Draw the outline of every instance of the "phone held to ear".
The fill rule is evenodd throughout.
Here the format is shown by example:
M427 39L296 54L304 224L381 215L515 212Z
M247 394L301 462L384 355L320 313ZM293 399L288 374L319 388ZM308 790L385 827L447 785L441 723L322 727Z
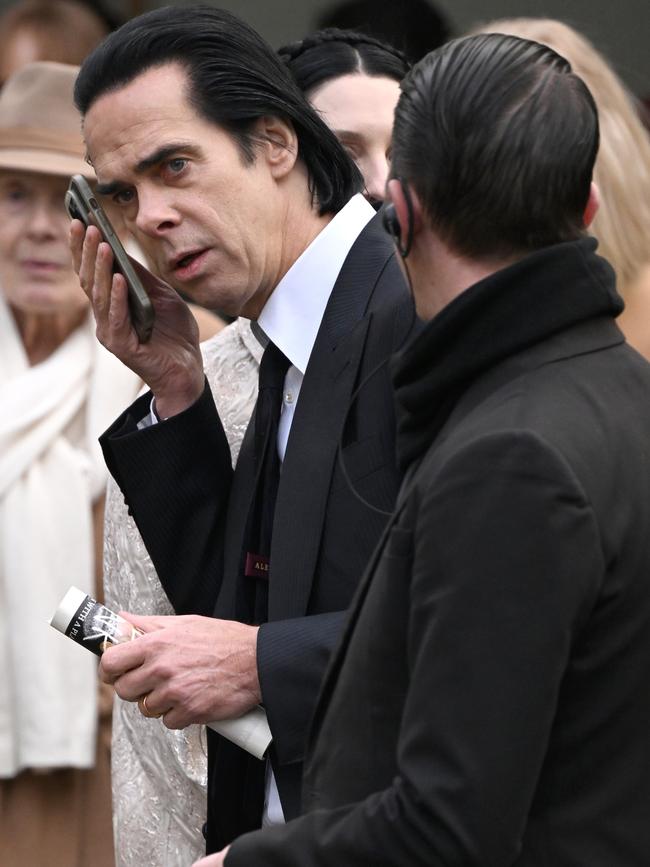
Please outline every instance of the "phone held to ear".
M71 219L80 219L86 227L92 225L99 229L103 238L109 245L113 253L114 264L113 270L122 274L127 284L130 316L135 330L141 343L147 342L151 336L154 320L154 310L153 305L147 293L114 229L87 181L82 175L72 175L65 197L65 207Z

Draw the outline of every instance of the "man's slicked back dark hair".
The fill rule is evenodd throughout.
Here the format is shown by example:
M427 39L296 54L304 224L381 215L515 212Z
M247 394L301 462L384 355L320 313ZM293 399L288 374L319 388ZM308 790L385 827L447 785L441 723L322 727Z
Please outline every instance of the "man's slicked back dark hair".
M336 213L363 185L362 176L333 133L313 110L274 51L251 27L229 12L204 5L185 7L164 7L134 18L110 35L84 61L75 86L75 102L83 116L100 96L121 88L149 69L175 62L187 71L189 85L189 99L199 115L230 133L239 145L245 162L251 163L255 158L254 123L263 116L275 116L291 123L297 134L299 155L307 169L312 195L320 213Z
M536 42L498 34L485 34L451 41L422 59L402 83L402 91L395 115L391 175L411 182L434 228L456 253L475 258L496 258L530 251L556 243L577 239L584 234L583 218L599 141L597 108L588 89L563 57Z

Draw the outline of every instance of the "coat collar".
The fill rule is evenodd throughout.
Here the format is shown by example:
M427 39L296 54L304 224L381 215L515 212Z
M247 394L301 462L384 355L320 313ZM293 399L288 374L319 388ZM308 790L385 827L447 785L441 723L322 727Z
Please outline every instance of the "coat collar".
M623 310L623 302L616 292L614 273L610 265L595 253L596 242L592 237L578 241L559 244L536 252L515 264L491 275L472 286L447 305L393 361L393 379L396 395L398 419L398 453L401 465L406 467L425 450L438 433L461 396L477 378L501 363L580 323L599 318L616 316Z

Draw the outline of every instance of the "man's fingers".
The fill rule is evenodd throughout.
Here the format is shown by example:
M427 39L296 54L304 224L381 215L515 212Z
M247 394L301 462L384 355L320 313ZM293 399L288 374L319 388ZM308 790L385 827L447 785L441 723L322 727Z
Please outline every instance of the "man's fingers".
M120 274L113 274L109 301L109 307L107 321L111 345L123 345L131 337L134 332L130 316L128 304L128 290L125 278ZM99 249L101 254L101 247L106 246L102 244Z
M113 685L121 698L132 701L156 687L159 676L152 671L152 666L147 664L155 661L159 651L152 651L151 642L147 639L145 634L134 640L110 647L103 654L99 669L102 680ZM172 625L180 618L174 617L137 616L126 612L118 612L142 633L158 633L167 625Z
M142 665L145 659L145 649L136 640L108 648L102 656L100 666L100 674L105 682L112 683L127 672Z
M87 233L84 245L84 260L81 268L85 267L86 250L88 250L88 269L90 269L91 261L94 267L90 278L90 296L98 326L102 326L105 330L110 325L109 316L111 305L113 282L113 255L109 245L101 241L95 242L94 235L91 235L92 227Z
M172 712L169 702L158 690L154 689L138 698L137 703L142 715L148 718L162 718L163 716ZM180 726L172 726L175 728L180 728Z
M151 673L139 667L128 671L114 680L113 685L116 692L119 697L126 701L138 701L142 696L152 694L157 687L157 679ZM169 709L169 702L166 703L159 701L157 706L155 702L151 705L152 711L165 711Z
M119 611L120 616L127 620L143 633L147 633L156 631L176 625L179 620L179 616L152 616L138 615L127 612Z
M175 708L169 708L163 712L162 719L163 724L169 729L174 730L184 729L190 724L182 713ZM147 704L150 704L149 699L147 699Z
M70 246L74 268L79 277L80 285L91 303L97 327L96 331L99 341L119 355L119 348L124 346L135 334L130 317L128 303L128 289L125 278L121 275L113 272L113 253L109 244L102 240L99 230L93 226L86 228L81 221L73 219L70 230Z
M148 643L141 638L133 641L110 647L103 654L100 665L99 672L103 682L113 684L127 673L142 666L146 661L149 648ZM172 616L147 616L135 615L125 611L120 611L119 615L128 621L138 630L143 633L151 633L159 631L178 622L179 618ZM145 690L139 690L130 701L138 698Z
M85 226L80 220L74 219L70 225L70 248L72 259L73 267L76 273L79 274L81 266L82 253L83 243L85 235Z
M99 231L94 227L90 227L84 232L80 253L80 257L78 265L78 274L81 286L83 290L93 305L93 297L95 274L95 268L97 251L101 238Z
M230 621L220 621L193 615L162 617L133 616L126 612L121 615L143 633L132 641L109 649L104 654L100 668L101 677L112 685L123 700L136 701L147 695L147 703L151 711L164 713L164 724L170 728L182 728L192 723L239 716L259 702L261 697L255 664L257 628Z

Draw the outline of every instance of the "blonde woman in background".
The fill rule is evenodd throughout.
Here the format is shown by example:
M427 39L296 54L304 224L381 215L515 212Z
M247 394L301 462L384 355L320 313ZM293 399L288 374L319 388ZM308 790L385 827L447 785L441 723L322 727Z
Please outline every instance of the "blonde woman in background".
M600 146L593 177L600 191L600 208L589 230L599 240L599 253L609 260L617 273L617 288L625 302L625 310L617 320L629 343L650 361L650 138L641 121L632 98L605 59L586 38L564 23L553 19L515 18L490 21L473 32L495 32L526 38L547 45L566 58L591 91L598 109L600 126Z

